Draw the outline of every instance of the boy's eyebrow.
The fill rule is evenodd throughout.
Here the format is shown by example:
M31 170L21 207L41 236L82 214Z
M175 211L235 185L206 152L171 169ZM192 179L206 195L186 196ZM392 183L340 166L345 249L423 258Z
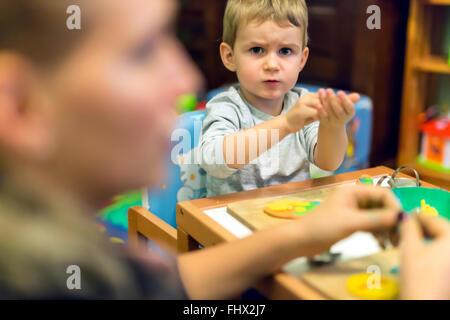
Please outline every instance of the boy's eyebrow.
M267 44L267 42L265 41L256 41L252 40L254 41L249 41L246 45L262 46ZM299 47L301 46L295 43L291 43L289 42L285 43L281 42L281 45L285 47L301 48Z
M283 46L290 47L295 47L300 48L300 45L299 45L295 43L282 43Z

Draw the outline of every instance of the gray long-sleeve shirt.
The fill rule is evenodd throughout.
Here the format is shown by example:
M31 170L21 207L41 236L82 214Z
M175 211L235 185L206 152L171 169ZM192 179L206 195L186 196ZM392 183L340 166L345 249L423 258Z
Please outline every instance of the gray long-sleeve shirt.
M310 179L309 165L314 163L314 150L317 140L319 123L315 122L305 127L301 130L286 137L273 147L239 169L230 168L225 162L223 151L223 141L226 136L252 127L274 118L250 105L241 95L239 85L234 85L229 90L214 97L206 106L207 115L203 123L198 150L200 166L208 173L206 183L208 197L281 184ZM283 105L282 114L287 112L307 90L302 88L294 88L285 95Z

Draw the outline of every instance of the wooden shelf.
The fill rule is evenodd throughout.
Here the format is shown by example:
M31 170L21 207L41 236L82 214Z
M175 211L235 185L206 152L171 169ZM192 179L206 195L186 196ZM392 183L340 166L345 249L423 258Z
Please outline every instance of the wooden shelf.
M436 87L436 83L427 86L427 79L423 77L423 73L430 73L447 75L450 74L450 67L446 58L442 56L432 54L432 31L441 30L445 27L442 20L441 12L443 8L432 7L432 5L450 6L450 0L411 0L409 17L408 21L407 46L405 60L404 85L403 91L401 125L399 149L397 161L397 166L408 165L416 169L421 176L422 180L432 183L445 189L450 190L450 174L438 171L424 166L417 161L416 157L420 153L421 145L419 141L420 129L417 125L417 116L428 103L428 98L433 95L431 87Z
M450 174L448 174L428 168L421 165L415 160L408 165L412 167L418 171L421 178L421 180L432 183L433 184L450 191Z
M432 56L420 59L416 59L413 63L414 68L421 71L435 73L450 74L450 67L447 63L447 62L444 58L433 56Z

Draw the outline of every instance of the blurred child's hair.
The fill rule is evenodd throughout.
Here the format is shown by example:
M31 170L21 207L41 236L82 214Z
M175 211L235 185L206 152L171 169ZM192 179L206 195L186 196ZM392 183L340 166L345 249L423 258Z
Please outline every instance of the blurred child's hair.
M308 45L308 12L305 0L228 0L223 22L223 41L233 47L235 43L237 30L241 23L248 23L252 22L263 23L266 21L271 20L277 23L281 26L291 24L297 27L303 28L303 49Z
M23 55L38 65L57 63L59 58L63 57L65 53L73 47L81 32L78 30L67 30L66 21L69 17L66 11L69 6L74 4L78 5L87 3L82 0L0 0L0 50L9 50Z

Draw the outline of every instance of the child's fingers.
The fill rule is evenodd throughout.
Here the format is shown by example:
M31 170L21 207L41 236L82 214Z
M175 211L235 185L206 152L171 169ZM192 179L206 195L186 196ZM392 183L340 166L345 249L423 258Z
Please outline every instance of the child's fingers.
M323 105L321 104L320 104L316 106L316 108L318 112L319 118L321 121L328 120L328 114L325 109Z
M304 104L311 107L314 107L321 103L321 101L318 94L314 93L312 93L305 95L305 97Z
M339 91L338 94L338 96L341 102L341 104L344 110L347 115L353 115L354 113L354 104L349 98L343 91Z
M308 93L300 97L297 103L297 107L303 106L314 107L321 103L320 100L319 95L316 93Z
M360 99L360 95L357 93L352 93L348 95L349 100L353 103L355 103L359 101Z
M328 89L327 91L329 98L329 104L334 115L336 119L340 119L344 116L345 112L343 108L342 108L338 99L334 93L331 89Z
M318 94L319 97L321 102L323 103L326 97L326 91L323 89L319 89Z
M327 113L329 118L335 118L336 116L333 109L331 105L331 97L329 92L327 91L329 90L323 90L321 97L321 101L324 108Z
M325 102L326 94L324 89L319 89L318 94L320 100L320 104L318 106L319 114L319 118L326 121L329 116L328 112L327 111L328 108L325 106L326 100Z

